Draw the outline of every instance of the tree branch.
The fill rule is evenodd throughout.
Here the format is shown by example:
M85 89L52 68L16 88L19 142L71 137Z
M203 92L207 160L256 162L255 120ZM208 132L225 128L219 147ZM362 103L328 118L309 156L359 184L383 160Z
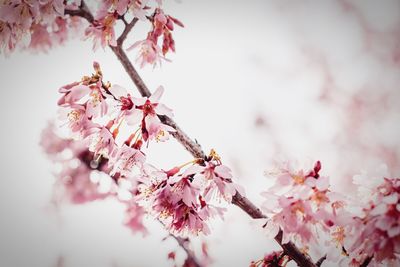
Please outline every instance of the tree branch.
M122 45L127 36L133 27L134 27L138 20L139 19L135 17L135 18L131 19L133 20L128 24L127 25L125 19L123 19L124 23L125 23L125 27L123 32L117 40L117 44L122 47Z
M191 249L188 248L189 239L186 238L186 239L170 234L170 236L174 238L180 246L181 247L183 248L187 255L187 261L190 262L191 265L189 266L197 267L201 267L200 263L196 260L196 257Z
M371 261L372 260L372 256L369 256L369 258L368 256L360 266L361 267L367 267Z
M119 60L129 76L137 88L140 94L144 97L150 97L151 93L143 81L125 53L122 48L122 43L126 36L115 47L111 46L110 47ZM196 158L204 158L205 154L200 145L194 141L170 118L166 116L161 116L160 118L162 122L174 128L177 131L171 134L185 147L185 149L189 152ZM287 255L301 267L314 267L316 266L312 261L309 256L304 254L291 242L282 245L282 239L283 233L281 229L275 239L283 249ZM259 218L267 218L250 200L243 196L237 191L232 200L232 203L240 208L251 217L256 219ZM82 0L81 13L73 11L72 14L83 17L90 22L93 22L93 17ZM124 30L123 34L127 35L136 22L133 21L129 24L133 24L128 30Z
M65 9L65 15L76 16L78 16L84 18L90 23L94 22L94 18L92 14L84 1L82 0L79 9L75 10L73 10Z
M327 255L325 255L319 259L316 263L315 265L318 267L320 267L326 259L327 257Z

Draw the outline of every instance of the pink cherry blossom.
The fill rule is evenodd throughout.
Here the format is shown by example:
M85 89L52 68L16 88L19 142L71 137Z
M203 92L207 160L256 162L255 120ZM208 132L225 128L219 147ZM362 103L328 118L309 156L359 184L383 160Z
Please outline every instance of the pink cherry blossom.
M235 194L238 187L231 182L232 176L231 171L228 167L221 164L217 164L211 161L205 163L205 167L201 166L198 172L194 177L195 181L194 182L198 184L202 184L204 186L205 198L208 201L213 198L213 196L221 197L225 199L230 202Z
M93 156L87 151L83 142L81 141L75 141L61 138L55 133L56 129L51 123L42 133L41 144L48 156L56 163L60 164L61 169L55 173L57 180L55 186L55 192L59 195L54 195L56 202L60 202L66 200L78 204L104 198L110 195L108 193L99 191L99 184L95 183L91 180L92 169L90 167L90 158Z
M97 50L100 46L104 49L107 45L113 46L117 46L114 28L116 20L116 15L112 13L104 16L94 21L85 31L85 39L93 38L93 51Z
M147 235L148 232L146 228L143 223L143 219L146 214L145 210L135 202L131 201L127 203L126 216L125 221L125 225L129 228L135 233L141 232L143 235Z
M142 134L144 141L156 139L159 141L164 141L168 139L169 132L174 132L175 130L171 127L162 123L158 115L165 115L171 117L173 116L172 110L167 107L163 104L159 102L164 90L161 85L149 98L143 98L135 100L136 108L142 111L142 120L141 124Z
M87 130L92 128L96 125L90 120L89 120L86 114L86 110L84 106L76 104L74 104L67 107L65 107L60 110L59 115L60 120L65 122L68 126L71 131L75 133L79 133L83 136L85 136Z
M138 56L136 61L139 62L141 67L144 67L146 64L153 65L153 67L160 65L162 60L166 60L165 55L170 51L175 52L175 42L172 36L172 32L175 24L183 28L183 24L178 20L169 15L165 15L162 9L156 8L152 17L152 30L148 34L146 39L136 42L127 49L128 51L136 48L140 47ZM158 46L158 41L161 36L163 37L162 47Z
M320 176L321 163L318 161L311 171L297 171L285 169L281 169L281 172L276 174L276 184L262 194L266 199L263 207L270 219L266 223L265 228L270 237L275 237L281 228L283 232L283 242L286 243L290 241L300 240L303 245L306 246L319 243L314 234L317 228L320 234L325 233L326 238L330 239L331 230L333 226L343 226L347 213L341 209L344 200L338 195L332 195L330 191L328 177Z
M89 151L93 152L95 158L99 156L104 156L105 158L109 158L116 146L114 138L111 132L105 127L100 127L102 128L94 129L93 132L86 137L89 142Z
M155 66L160 65L162 60L168 60L162 55L162 51L161 49L157 44L152 41L148 39L145 40L139 41L138 41L133 44L127 48L127 51L130 51L134 49L139 48L138 56L137 56L136 60L139 64L142 69L146 64L153 65L153 67L157 67Z
M369 257L373 256L373 263L380 263L389 262L393 260L399 260L397 256L400 252L400 178L383 178L379 186L373 189L369 203L363 209L363 213L360 217L356 217L352 225L354 233L357 233L353 243L348 249L350 256L354 257L353 261L362 261Z
M141 151L134 148L128 146L124 144L123 146L119 148L114 150L110 157L108 164L111 168L110 175L113 176L117 174L127 177L131 176L134 167L140 168L145 161L145 155Z

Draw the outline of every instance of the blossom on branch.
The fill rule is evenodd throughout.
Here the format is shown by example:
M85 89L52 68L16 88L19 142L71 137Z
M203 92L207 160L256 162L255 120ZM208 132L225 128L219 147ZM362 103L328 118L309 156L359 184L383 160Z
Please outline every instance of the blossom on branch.
M172 32L174 29L174 25L177 25L181 27L185 27L180 21L173 17L165 14L161 8L156 8L151 18L152 24L152 30L148 34L146 39L141 41L137 41L127 49L128 51L139 47L139 52L138 56L136 60L140 62L140 66L143 67L147 64L153 65L155 67L158 63L160 66L162 60L166 60L165 55L170 51L175 52L175 42L172 36ZM162 37L163 39L161 48L158 44L158 40Z
M62 0L29 1L13 0L5 0L0 3L0 50L6 54L10 54L18 47L46 51L55 44L60 44L64 43L68 35L68 31L72 30L76 32L78 20L75 18L66 18L64 14L65 9L76 7L76 0L66 5Z
M115 13L108 13L103 17L96 19L85 31L85 39L93 38L93 50L96 51L100 45L103 49L108 46L115 46L117 45L115 33L114 28L117 18Z

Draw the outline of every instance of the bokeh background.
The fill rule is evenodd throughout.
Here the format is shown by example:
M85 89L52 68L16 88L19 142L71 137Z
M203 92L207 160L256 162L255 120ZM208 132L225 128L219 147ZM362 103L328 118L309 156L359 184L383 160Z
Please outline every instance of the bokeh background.
M233 169L236 181L245 187L248 197L259 205L263 202L260 194L270 183L264 175L279 160L294 160L300 162L322 161L324 175L329 175L335 188L345 193L352 193L351 177L363 170L372 171L382 163L387 164L390 174L399 176L400 170L400 1L266 1L262 0L206 1L165 1L165 11L184 22L185 28L174 31L178 53L170 57L173 61L155 69L147 67L139 71L151 90L162 84L166 90L163 102L175 110L177 123L192 137L196 138L206 151L215 148L225 163ZM122 67L109 49L92 52L90 42L76 39L47 53L18 52L6 58L2 54L0 60L1 167L0 190L0 266L98 266L172 266L167 259L168 252L177 251L179 262L185 256L172 239L162 240L168 233L149 217L145 221L151 233L147 236L135 235L122 225L125 209L115 201L106 200L78 206L64 205L56 208L51 203L54 181L52 165L39 146L40 135L47 122L57 117L58 88L92 72L92 61L99 61L107 80L136 91ZM247 266L251 260L259 259L267 252L277 247L273 241L265 237L249 218L235 206L230 206L224 222L214 221L210 237L193 237L195 245L207 240L214 266ZM164 169L185 162L192 157L175 140L153 147L149 160ZM145 38L148 24L136 26L125 44ZM129 52L133 61L136 56L135 52Z

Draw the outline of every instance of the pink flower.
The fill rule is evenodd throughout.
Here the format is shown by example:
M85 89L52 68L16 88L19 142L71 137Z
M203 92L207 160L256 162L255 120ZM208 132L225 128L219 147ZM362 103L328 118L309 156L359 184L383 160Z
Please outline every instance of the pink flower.
M233 195L235 195L237 189L241 190L231 181L232 177L231 171L228 167L221 164L217 164L211 161L205 163L205 167L199 166L197 173L194 178L196 183L204 186L205 198L207 201L211 200L214 195L216 195L223 198L229 202L231 202Z
M90 161L93 156L87 150L84 142L60 138L55 132L54 128L51 124L42 134L41 144L45 151L55 163L60 165L62 169L55 173L57 180L55 187L55 193L54 198L55 204L59 204L59 202L66 199L74 203L79 204L99 199L102 199L109 196L109 192L102 192L98 189L100 185L91 178L93 171L90 167Z
M72 105L81 105L85 107L86 115L89 119L95 118L102 117L106 115L108 108L106 101L106 97L103 93L103 85L101 79L101 71L97 63L95 61L96 78L90 78L86 77L82 82L76 82L63 86L58 91L64 95L58 100L58 105L65 107Z
M103 0L101 2L97 12L96 17L103 17L108 13L112 13L115 11L118 15L123 16L126 12L130 2L130 0L117 0L119 1L111 0Z
M146 18L147 13L146 6L149 1L147 0L132 0L129 6L129 10L131 11L133 16L138 18L143 21L144 21L148 18Z
M296 240L301 241L301 245L308 246L319 243L313 232L318 231L320 235L325 234L325 238L329 240L332 227L342 226L346 223L348 218L347 213L341 209L343 200L340 195L331 193L329 189L329 178L318 175L321 168L321 164L319 160L311 171L296 171L282 168L281 173L276 174L275 184L267 192L262 193L266 200L262 207L270 218L264 227L270 237L274 238L281 228L283 232L283 243Z
M143 67L147 64L153 65L154 68L157 64L161 65L161 60L166 60L165 55L170 51L175 52L175 42L172 36L172 32L174 28L174 24L183 27L183 25L180 21L173 17L165 14L160 8L156 8L154 13L152 17L152 30L148 34L146 39L141 41L136 42L127 49L128 51L136 48L140 46L140 50L136 61L140 62L140 66ZM162 49L158 44L158 39L163 35Z
M141 128L144 141L155 139L159 141L163 141L168 139L169 133L176 131L171 127L167 125L163 124L158 116L161 115L165 115L171 117L173 116L172 110L167 107L163 104L159 102L164 90L161 85L149 98L143 98L135 100L136 109L141 110L142 114L142 123Z
M140 206L135 203L135 202L132 201L127 203L128 205L126 212L125 225L135 233L142 232L143 235L146 235L148 232L146 228L143 223L143 219L146 213L144 209Z
M41 50L45 51L52 46L53 41L52 38L51 29L57 19L64 15L64 2L60 0L26 1L16 0L3 1L0 5L0 45L6 53L10 53L19 45L24 48L29 47L37 50Z
M89 120L86 114L86 110L84 106L76 104L74 104L67 107L61 109L59 113L59 117L61 121L66 121L71 131L74 133L78 132L85 136L88 130L94 127L96 125L90 120Z
M40 24L34 24L36 25L32 25L31 30L32 31L31 40L29 46L31 49L38 50L48 51L52 46L52 41L50 33L47 31L47 27L44 26Z
M89 151L93 152L95 158L99 155L103 156L107 158L111 155L114 150L116 146L114 138L110 131L106 127L102 127L100 128L94 129L93 132L86 137L89 142Z
M105 99L101 90L101 82L98 82L97 84L90 87L91 91L90 92L90 96L87 102L86 103L86 108L87 116L91 118L93 118L102 117L106 115L107 111L107 105Z
M161 65L161 60L168 60L162 55L162 51L161 49L157 44L152 41L148 39L140 41L138 41L133 44L127 48L127 51L129 51L139 47L139 52L135 62L139 63L141 68L143 68L146 64L153 65L154 68L158 65L156 64Z
M179 234L192 233L197 234L201 232L205 234L209 233L207 222L210 218L217 216L222 216L224 209L212 205L203 199L201 189L193 182L193 178L196 168L189 168L184 172L180 174L181 167L175 167L168 171L160 171L152 167L146 167L138 181L143 183L139 188L140 193L139 198L146 207L158 218L163 222L170 231Z
M28 30L33 23L37 23L40 21L40 17L39 8L40 8L39 1L33 1L27 2L29 1L13 0L3 1L0 7L0 20L13 24L19 27L24 30Z
M128 93L126 89L118 85L114 85L109 88L109 91L114 98L116 99L117 103L117 108L119 108L120 113L118 117L119 118L124 118L126 121L128 125L134 125L140 123L140 122L142 118L142 112L139 110L135 108L136 98L135 98Z
M65 7L63 2L65 1L61 0L41 0L40 3L40 13L42 22L46 23L47 24L52 24L56 17L59 16L63 16Z
M0 49L3 50L6 55L13 51L16 47L17 39L15 32L14 32L12 27L7 23L0 20Z
M66 149L70 146L72 141L61 138L57 135L55 134L55 130L56 128L54 124L55 123L48 123L47 127L43 130L41 134L40 145L43 149L46 154L52 157L56 158L57 155Z
M92 170L88 168L85 164L81 164L76 168L70 167L64 163L64 169L59 175L60 182L59 185L63 186L64 192L64 197L67 197L72 203L79 204L105 198L109 196L108 192L101 193L99 190L99 185L91 181L90 177Z
M363 209L363 215L356 217L351 226L355 237L353 240L352 245L348 247L348 251L353 258L357 261L363 260L367 257L372 256L375 263L383 263L394 260L398 264L400 263L397 256L400 252L400 178L384 178L382 183L377 187L371 191L370 201Z
M134 148L128 146L124 144L123 146L114 150L110 157L108 164L111 168L110 175L113 176L118 174L120 176L130 177L132 173L134 167L141 168L141 167L145 161L145 155L141 151Z
M163 36L163 41L162 50L164 56L170 51L175 52L175 43L171 32L174 28L174 24L175 24L181 27L184 27L183 23L171 16L165 15L162 9L158 8L154 12L153 26L153 30L149 34L148 39L153 41L156 45L160 36Z
M100 44L103 49L108 45L113 46L117 46L114 28L116 20L115 14L111 13L94 21L85 31L85 35L86 39L93 37L93 50L96 51Z

